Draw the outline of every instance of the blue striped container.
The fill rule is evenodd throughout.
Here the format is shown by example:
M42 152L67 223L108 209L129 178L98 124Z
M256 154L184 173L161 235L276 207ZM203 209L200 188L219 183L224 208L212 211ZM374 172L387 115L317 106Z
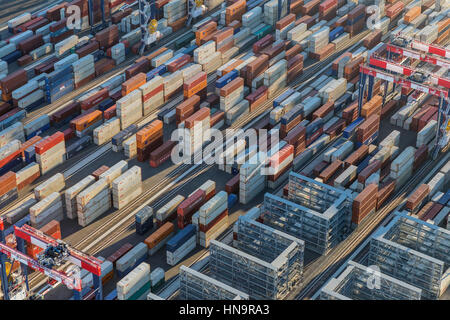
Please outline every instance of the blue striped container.
M102 112L111 107L115 104L114 100L110 99L112 98L107 98L98 105L98 110L102 111Z
M365 157L360 163L357 167L357 174L358 174L362 171L368 166L369 162L372 157L372 156L369 155Z
M112 139L112 144L119 147L122 146L123 142L124 141L133 135L138 131L138 126L134 124L128 127L115 135Z
M291 88L289 88L289 89L279 96L273 101L273 106L274 108L277 107L285 100L295 92L295 90Z
M196 235L196 228L193 224L189 224L170 239L168 241L166 245L166 248L168 252L173 252L175 251L187 241L187 240Z
M450 200L450 190L449 190L439 199L438 203L444 206L448 204Z
M0 122L0 130L3 130L9 127L25 118L26 114L26 110L22 110Z
M329 42L331 42L333 41L337 38L344 33L344 28L341 26L339 26L331 31L330 30L329 37Z
M2 60L9 64L10 64L16 61L21 57L22 57L22 52L19 50L17 50L3 57Z
M237 70L233 69L232 71L223 76L216 80L215 84L216 88L222 88L229 83L238 77L239 74Z
M183 54L187 54L192 56L195 49L199 48L198 47L195 43L194 45L192 45L188 47L182 51Z
M281 120L281 124L283 125L287 125L297 117L303 114L303 105L296 105L289 111L284 115L282 116Z
M364 118L360 117L354 121L343 130L343 137L350 140L355 134L356 132L357 127L364 121Z
M66 148L66 155L67 159L71 158L77 154L82 150L86 148L92 144L92 137L90 136L83 136L78 140L73 143Z
M237 202L238 198L236 194L229 194L228 197L228 208L232 208Z

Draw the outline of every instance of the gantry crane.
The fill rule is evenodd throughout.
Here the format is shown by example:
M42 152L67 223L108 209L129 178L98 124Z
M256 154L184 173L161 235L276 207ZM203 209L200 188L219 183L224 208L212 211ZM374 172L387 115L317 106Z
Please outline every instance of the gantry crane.
M139 52L141 56L142 56L147 46L155 42L161 38L161 33L157 29L158 25L157 16L157 9L155 0L139 0L140 30L141 28L141 44Z
M401 85L403 87L412 89L439 97L439 106L436 136L436 143L432 158L436 158L440 150L445 147L448 143L450 128L450 105L449 101L450 87L450 80L444 77L431 74L427 72L421 71L389 61L382 59L374 54L369 57L369 66L360 65L360 81L358 103L358 116L361 111L367 78L369 77L368 95L367 96L369 101L372 97L372 90L374 82L374 78L379 78L386 81ZM407 40L403 38L398 38L393 41L394 45L386 46L388 52L400 53L411 58L419 58L418 60L434 63L433 64L446 67L448 63L445 59L428 57L424 54L417 53L413 49L399 50L398 47L405 48L408 46L415 48L419 47L422 52L438 54L442 57L448 58L448 50L432 45L427 45L414 40ZM379 69L385 70L389 72L380 71ZM396 73L397 75L389 73L388 72Z
M188 18L186 24L188 26L192 25L192 21L203 15L207 10L206 6L204 4L203 0L188 0L187 2L187 6Z
M96 29L101 29L105 28L106 24L104 5L104 0L100 0L101 11L101 15L102 23L100 26L96 27L94 25L94 6L93 1L95 0L88 0L88 5L89 21L89 25L90 23L92 33L95 33Z
M17 260L21 262L22 272L25 280L27 291L29 291L28 280L28 267L44 274L57 282L62 283L70 289L74 291L74 297L77 301L81 299L81 282L79 268L85 269L93 275L94 289L97 300L102 300L101 261L98 259L72 248L62 241L54 239L35 229L27 224L29 220L21 221L5 231L4 226L3 219L0 218L0 271L4 296L5 300L9 300L11 291L8 285L5 264L7 259ZM43 249L37 260L30 257L25 253L25 241ZM17 250L9 247L4 243L6 235L13 233L15 234L17 243ZM66 262L71 262L76 267L67 272L59 271L53 268L61 265Z

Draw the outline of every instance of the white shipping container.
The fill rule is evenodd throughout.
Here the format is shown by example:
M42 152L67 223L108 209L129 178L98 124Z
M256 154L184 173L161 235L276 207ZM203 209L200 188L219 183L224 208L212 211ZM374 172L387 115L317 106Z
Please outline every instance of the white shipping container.
M83 179L73 186L67 189L64 194L65 196L66 212L67 216L69 219L73 219L77 217L77 207L76 198L79 193L90 185L95 182L95 178L91 175L89 175Z
M110 184L118 177L125 172L128 168L128 164L125 160L121 160L99 176L99 179L105 179L108 184Z
M44 198L53 193L61 191L65 186L65 179L63 174L59 173L58 173L53 176L35 188L34 191L35 197L40 200L44 199Z
M150 266L148 263L142 262L128 274L118 282L116 287L117 289L118 300L125 300L132 296L136 292L145 284L150 281Z

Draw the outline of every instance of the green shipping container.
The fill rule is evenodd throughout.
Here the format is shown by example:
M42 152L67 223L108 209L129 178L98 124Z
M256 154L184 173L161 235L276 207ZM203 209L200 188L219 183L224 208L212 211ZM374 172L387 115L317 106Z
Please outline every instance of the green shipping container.
M126 300L136 300L140 297L145 293L150 291L151 287L151 283L149 280L147 283L136 292L128 299Z

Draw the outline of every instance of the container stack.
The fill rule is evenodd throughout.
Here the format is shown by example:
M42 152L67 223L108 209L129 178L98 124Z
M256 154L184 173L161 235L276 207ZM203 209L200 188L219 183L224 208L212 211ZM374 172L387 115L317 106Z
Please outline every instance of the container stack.
M364 218L369 214L376 211L378 186L375 184L370 184L354 199L352 209L352 223L359 225Z
M236 20L238 21L242 21L242 17L244 13L245 15L246 9L246 0L239 0L226 7L225 14L225 25L229 25L231 23Z
M326 0L319 5L319 19L329 21L336 17L337 13L338 5L338 1L336 0Z
M362 144L369 144L374 141L377 137L380 124L380 116L376 114L374 114L369 117L358 127L356 131L356 135L357 141L359 144L358 146Z
M179 93L183 88L183 74L180 70L170 74L168 74L163 78L164 90L164 101L168 101L169 100Z
M185 121L188 117L192 115L197 111L199 110L200 100L201 100L199 96L198 95L194 95L189 98L185 100L181 103L175 108L175 118L177 127L180 123L181 123Z
M138 88L141 92L142 98L143 115L146 116L164 104L165 100L164 99L164 79L160 76L156 76L145 84Z
M185 200L185 197L181 195L178 195L175 197L159 209L156 212L156 216L155 214L157 226L160 227L167 222L171 222L177 218L177 209L180 204Z
M148 255L148 249L144 242L139 242L138 244L126 253L119 259L118 259L115 264L118 277L123 277L130 273L133 269L147 259Z
M197 95L201 97L206 98L207 76L206 72L200 72L186 80L183 85L183 93L185 98L189 98L193 96L193 95Z
M137 155L137 159L141 162L146 161L150 158L150 153L163 144L163 124L161 120L154 120L136 133Z
M228 226L228 195L225 191L221 191L212 198L199 209L198 213L195 214L193 218L193 224L197 226L198 234L198 243L205 248L209 246L210 241L217 238Z
M187 16L187 0L170 0L163 8L163 15L166 20L167 18L167 24L170 25Z
M100 110L96 110L89 113L85 113L74 119L70 121L71 128L75 131L76 136L79 137L90 136L94 129L100 126L103 122L103 114Z
M275 26L278 21L278 1L276 0L271 0L264 4L264 11L263 9L264 15L264 23L273 26ZM287 11L287 3L283 3L282 13Z
M430 189L428 185L429 184L422 184L412 193L411 193L406 202L405 207L408 211L414 214L415 213L419 210L423 203L426 202L430 193Z
M81 87L91 81L95 77L94 58L93 54L89 54L72 63L72 67L74 75L74 86L76 89Z
M273 65L264 72L264 86L268 88L267 93L269 99L273 97L277 91L286 86L287 80L287 62L284 58Z
M338 80L334 79L322 88L319 90L319 94L318 94L322 99L322 103L324 104L330 101L333 102L335 101L346 93L347 89L347 80L344 78L339 78ZM380 107L380 111L381 113L381 109Z
M113 181L121 175L127 170L128 170L128 165L127 161L123 160L121 160L101 174L100 173L99 179L105 179L109 185L110 186L111 186Z
M231 112L231 110L241 102L244 98L244 78L238 77L233 80L224 86L219 90L220 94L220 109L226 112L230 112L233 114L237 111Z
M141 168L137 166L133 166L133 167L117 178L112 182L112 186L113 206L117 209L121 209L133 200L142 193L142 181Z
M210 140L209 133L210 135L210 109L205 107L201 108L191 116L185 120L184 127L189 131L185 133L190 135L185 138L185 150L187 150L189 155L193 155L197 150L201 149L205 142Z
M77 204L77 211L78 221L79 225L85 227L93 221L98 217L107 211L111 208L111 199L109 185L106 179L101 178L96 182L91 185L84 190L79 193L76 198Z
M240 170L239 199L241 204L247 204L265 188L267 177L266 175L262 174L261 169L263 162L265 158L265 155L258 153L241 166Z
M363 105L361 109L361 116L365 118L366 119L373 114L380 115L381 115L382 101L382 97L379 95L375 95L374 97Z
M277 41L282 40L286 40L288 32L295 26L295 22L296 18L295 14L292 13L288 14L288 15L276 22L275 26L276 28L275 32L276 38Z
M435 134L437 126L437 121L435 120L431 120L419 131L417 135L416 146L419 147L432 141L435 136Z
M60 194L57 192L53 192L42 200L37 203L30 208L30 219L31 223L34 228L41 228L52 220L62 221L64 217L62 200Z
M146 299L146 297L150 291L151 287L150 274L150 265L144 262L142 262L117 283L117 300L141 300Z
M392 179L396 180L396 191L411 177L413 170L414 160L414 156L416 149L413 147L407 147L399 156L392 161L390 169L390 175L389 175Z
M144 243L147 245L148 253L151 256L155 254L159 249L163 247L172 236L174 233L174 224L170 222L166 222L148 237L145 239Z
M18 122L1 131L0 132L0 147L6 146L5 145L9 142L14 140L18 140L22 142L26 141L25 140L24 129L22 122Z
M58 173L53 176L42 183L34 189L34 194L36 199L41 200L48 196L52 193L61 191L65 186L65 180L63 174L59 173Z
M166 249L167 264L174 266L179 262L190 252L196 247L196 229L194 225L190 224L181 230L167 242Z
M126 49L124 43L123 44L122 42L115 45L110 48L111 55L110 55L113 60L114 60L116 65L118 65L125 61L126 55Z
M64 193L66 212L66 214L69 219L73 219L77 218L77 203L76 198L79 193L96 181L95 176L89 175L83 179L73 186L67 189Z
M206 199L206 194L204 190L198 190L188 197L182 202L179 205L177 209L177 224L179 229L182 229L189 224L192 223L192 217L197 210L202 206Z
M329 44L329 37L330 29L328 26L324 26L319 30L311 35L308 44L308 49L310 53L310 58L320 61L322 60L332 52L334 51L334 44Z
M287 144L273 155L269 159L269 165L268 169L269 175L267 178L268 182L268 187L273 190L277 189L284 181L288 178L290 169L293 163L294 155L294 146Z
M366 8L364 5L360 4L357 6L348 13L347 18L347 23L345 27L345 31L349 33L351 38L352 37L361 32L364 28L366 21Z
M142 235L153 228L153 210L152 208L148 206L144 206L143 208L138 211L135 215L135 223L136 233L140 235Z
M137 154L137 148L136 135L133 135L133 136L124 141L123 145L124 149L124 154L127 159L133 159Z
M124 96L116 102L116 110L117 116L121 122L121 128L122 130L128 127L141 118L142 118L142 102L141 93L139 90L135 90Z
M120 152L123 148L123 142L137 133L139 129L137 125L134 124L130 126L121 131L112 138L112 150L115 152Z
M101 145L112 140L112 139L116 134L120 132L120 120L116 117L114 117L108 120L98 127L94 129L93 134L93 140L96 145Z
M9 172L1 176L0 177L0 208L2 208L6 206L18 198L18 192L16 179L16 175L14 172L10 171Z
M165 142L159 147L150 153L150 166L155 168L157 167L166 161L171 157L173 148L178 144L175 141L169 140Z
M38 164L34 162L32 162L20 170L16 172L17 187L19 191L23 189L26 186L30 184L38 178L40 177L40 169Z
M66 152L64 137L64 134L61 132L57 132L51 136L38 142L35 146L36 160L40 167L41 174L44 174L56 167L64 162L64 156Z
M56 70L50 73L45 79L45 88L46 100L48 103L52 103L70 92L74 91L74 81L72 68L71 64L65 68L60 70Z
M211 40L202 45L194 50L193 55L194 53L194 62L202 65L203 71L209 74L213 72L219 68L222 64L222 54L220 51L216 51L216 43Z

